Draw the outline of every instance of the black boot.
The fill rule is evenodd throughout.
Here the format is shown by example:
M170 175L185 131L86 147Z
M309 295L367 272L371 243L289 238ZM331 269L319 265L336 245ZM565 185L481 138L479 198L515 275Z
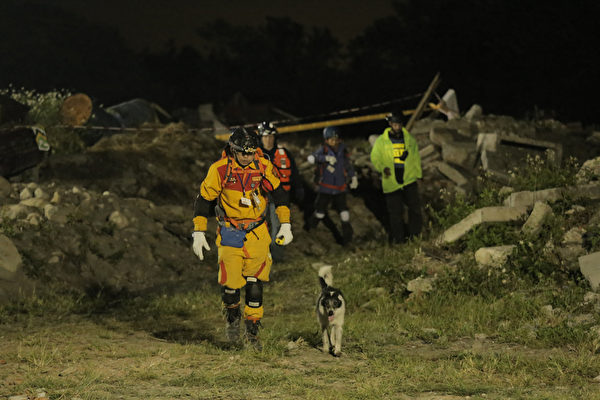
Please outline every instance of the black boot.
M239 339L241 313L240 309L239 304L233 307L226 307L224 310L226 321L226 326L225 331L227 340L231 342L237 342Z
M262 351L262 345L258 337L258 332L261 325L259 320L254 320L246 319L245 322L246 334L246 338L249 344L253 346L255 350Z
M313 212L309 218L306 225L306 230L309 231L317 227L321 219L317 218L315 214Z
M353 229L350 223L351 222L342 222L342 235L343 245L347 245L352 241L353 233Z

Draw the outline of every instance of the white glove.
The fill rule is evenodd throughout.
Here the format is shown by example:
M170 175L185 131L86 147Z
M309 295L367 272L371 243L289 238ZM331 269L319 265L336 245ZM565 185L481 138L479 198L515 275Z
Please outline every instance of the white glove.
M287 245L293 240L293 236L291 230L291 224L289 223L283 223L280 228L276 236L275 242L279 245Z
M358 180L356 176L353 176L351 179L350 186L349 184L350 189L356 189L358 186Z
M335 156L327 155L326 157L325 155L325 160L332 166L336 164L337 160Z
M209 244L206 239L205 232L199 231L194 231L192 235L193 239L193 250L200 260L204 260L203 249L210 250Z

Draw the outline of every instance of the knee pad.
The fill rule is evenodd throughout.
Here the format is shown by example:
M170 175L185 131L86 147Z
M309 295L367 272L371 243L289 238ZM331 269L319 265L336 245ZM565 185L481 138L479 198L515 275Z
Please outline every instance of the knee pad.
M348 210L345 210L340 212L340 217L341 221L346 222L348 222L350 219L350 215Z
M239 304L240 300L240 289L232 289L226 286L222 286L222 300L225 305L226 306L230 306L234 305Z
M316 219L320 220L324 218L325 217L325 213L315 212L315 214L314 214L316 218Z
M258 308L262 306L263 294L263 282L254 277L247 277L246 280L247 282L245 288L245 304L249 307L254 308Z

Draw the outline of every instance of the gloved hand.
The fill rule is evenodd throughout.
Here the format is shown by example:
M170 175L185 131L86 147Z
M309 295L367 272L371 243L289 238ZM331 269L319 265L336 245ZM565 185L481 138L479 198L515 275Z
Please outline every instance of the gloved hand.
M404 151L400 157L400 160L405 161L409 154L409 152L408 151Z
M389 167L385 167L383 171L385 177L387 177L391 176L391 172Z
M192 235L193 239L193 250L200 260L204 260L203 249L210 250L210 248L206 239L205 232L199 231L194 231Z
M326 157L325 155L325 160L332 166L336 164L337 160L335 156L327 155Z
M350 189L356 189L358 186L358 180L356 176L356 175L351 178L351 181L349 185Z
M288 245L293 239L293 236L291 230L291 224L289 223L283 223L280 228L277 234L276 233L276 238L275 240L276 244L284 246L284 245Z

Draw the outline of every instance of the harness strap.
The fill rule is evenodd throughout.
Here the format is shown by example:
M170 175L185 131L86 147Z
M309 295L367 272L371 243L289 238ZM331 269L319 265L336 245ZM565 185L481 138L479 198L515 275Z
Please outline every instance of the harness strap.
M262 214L258 218L252 219L233 219L227 216L224 211L220 204L215 205L215 212L218 225L222 226L226 226L226 223L228 223L236 229L241 230L245 230L249 232L256 228L266 221L266 215L269 207L266 207Z
M268 207L265 207L264 211L258 218L250 219L232 219L225 214L221 199L222 191L219 196L217 205L215 207L215 213L217 218L217 222L221 227L228 223L236 229L249 232L256 228L265 222L268 209ZM227 157L227 171L222 181L222 189L233 173L233 161L231 156L227 156L225 152L223 152L222 156ZM264 165L260 162L259 157L263 154L258 148L253 161L256 168L260 173L262 180L266 180ZM244 175L252 173L254 170L243 169ZM242 181L241 185L245 185Z

